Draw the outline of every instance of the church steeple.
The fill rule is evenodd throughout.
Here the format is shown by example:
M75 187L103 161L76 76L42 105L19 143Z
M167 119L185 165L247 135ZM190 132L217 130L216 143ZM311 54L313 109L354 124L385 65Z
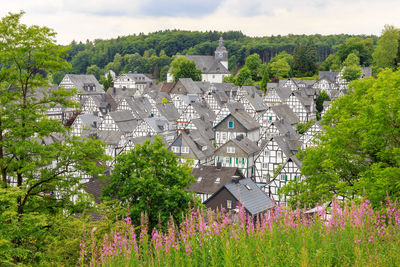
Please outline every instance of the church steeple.
M219 40L219 46L216 48L215 53L215 59L220 61L222 65L223 64L228 70L228 53L225 47L224 46L224 41L222 37L222 35Z

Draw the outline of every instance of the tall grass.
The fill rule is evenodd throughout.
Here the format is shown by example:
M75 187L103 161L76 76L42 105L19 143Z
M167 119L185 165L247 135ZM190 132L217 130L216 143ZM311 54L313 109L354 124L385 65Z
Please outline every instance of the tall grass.
M137 229L132 225L130 217L121 222L109 236L105 236L101 246L95 246L88 237L81 242L81 264L93 266L355 266L400 266L400 209L398 203L389 203L382 209L374 210L367 199L358 205L352 204L341 207L337 201L333 200L329 218L322 207L314 216L306 215L303 210L290 211L279 207L269 213L259 217L257 223L246 215L244 209L240 208L237 217L230 213L196 212L192 211L178 228L171 222L166 232L155 229L149 235L144 221Z

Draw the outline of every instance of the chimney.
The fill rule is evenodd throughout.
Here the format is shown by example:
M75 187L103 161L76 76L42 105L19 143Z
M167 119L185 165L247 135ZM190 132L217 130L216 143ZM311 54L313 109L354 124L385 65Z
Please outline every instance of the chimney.
M222 162L217 162L216 170L218 170L218 171L222 169Z
M116 89L117 88L113 87L113 94L116 94Z
M235 108L235 112L238 112L240 110L237 108Z
M97 121L94 121L93 123L93 127L97 129Z
M241 135L237 135L236 138L237 141L241 141L244 137L243 134L239 134Z
M239 176L232 176L232 183L238 184L240 179L242 178Z

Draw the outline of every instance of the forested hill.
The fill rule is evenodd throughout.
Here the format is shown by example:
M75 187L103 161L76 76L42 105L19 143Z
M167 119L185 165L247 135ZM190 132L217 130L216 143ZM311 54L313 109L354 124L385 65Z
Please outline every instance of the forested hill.
M336 50L339 45L352 35L345 34L331 35L297 35L261 37L249 37L238 31L221 32L213 31L206 32L170 30L146 34L132 35L106 40L96 40L92 42L80 43L72 42L68 60L72 63L73 69L67 72L80 73L90 73L98 75L111 68L118 74L123 72L134 71L142 73L151 73L156 79L164 76L172 57L177 54L188 54L213 55L219 39L222 35L229 54L229 68L231 72L236 72L244 63L246 57L253 53L258 53L263 62L267 62L273 57L282 51L292 54L295 47L298 43L313 41L317 51L317 60L321 62ZM375 45L378 36L359 35L361 39L371 38ZM60 73L54 77L54 82L58 82L64 74Z

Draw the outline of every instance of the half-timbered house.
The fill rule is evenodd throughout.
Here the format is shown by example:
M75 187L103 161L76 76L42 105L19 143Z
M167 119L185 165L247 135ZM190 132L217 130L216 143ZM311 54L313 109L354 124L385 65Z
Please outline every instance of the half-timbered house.
M259 140L259 131L260 125L257 121L250 117L246 111L242 110L235 110L227 116L214 126L215 136L215 141L218 147L229 140L241 136L246 137L255 142Z
M221 163L223 167L238 167L244 175L244 176L248 178L252 178L255 174L255 159L260 150L256 143L246 137L238 136L237 137L228 141L215 150L215 165Z

